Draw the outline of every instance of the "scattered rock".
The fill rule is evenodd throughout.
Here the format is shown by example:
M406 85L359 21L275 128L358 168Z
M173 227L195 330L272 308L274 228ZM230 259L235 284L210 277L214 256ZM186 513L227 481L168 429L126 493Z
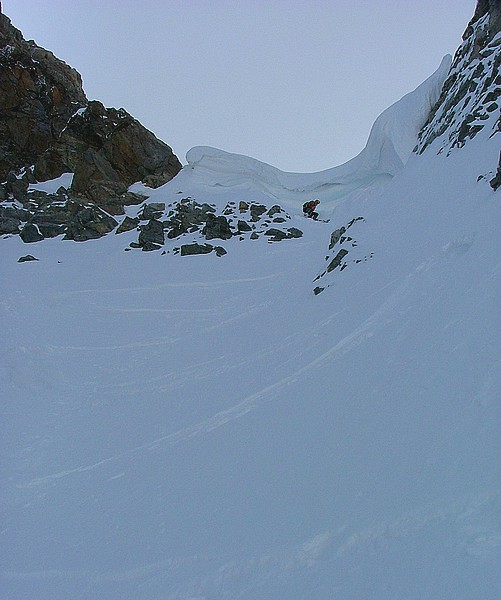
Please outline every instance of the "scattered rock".
M40 260L32 255L28 254L19 258L17 262L19 263L32 261L36 261Z
M320 294L325 288L323 287L318 286L314 288L313 293L316 295Z
M243 201L240 201L239 204L239 211L242 212L246 212L249 208L249 204Z
M212 214L208 214L206 223L201 233L206 237L207 240L218 238L225 240L230 239L233 235L228 221L225 216L215 216Z

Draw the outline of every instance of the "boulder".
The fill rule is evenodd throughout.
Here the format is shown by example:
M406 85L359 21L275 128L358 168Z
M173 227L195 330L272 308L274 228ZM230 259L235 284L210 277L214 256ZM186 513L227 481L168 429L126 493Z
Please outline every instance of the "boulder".
M28 254L19 258L17 262L20 263L32 261L36 261L40 260L32 255Z
M293 238L299 238L303 236L303 232L297 228L293 227L287 229L288 235L288 237Z
M213 251L214 247L210 244L203 244L194 243L190 244L185 244L181 246L181 256L203 254L207 254Z
M247 232L252 231L252 228L246 221L242 220L238 220L237 228L239 233L243 232Z
M251 220L251 221L255 222L259 220L261 217L266 211L266 206L258 204L253 204L250 206Z
M288 237L286 232L283 231L275 228L269 228L264 234L264 235L269 236L271 241L280 241L285 239Z
M152 218L147 224L140 227L140 230L138 242L142 249L148 251L158 249L163 245L165 240L164 235L163 223L160 221Z
M40 241L44 239L44 237L41 233L36 225L32 223L27 223L20 232L20 236L24 243L31 243Z

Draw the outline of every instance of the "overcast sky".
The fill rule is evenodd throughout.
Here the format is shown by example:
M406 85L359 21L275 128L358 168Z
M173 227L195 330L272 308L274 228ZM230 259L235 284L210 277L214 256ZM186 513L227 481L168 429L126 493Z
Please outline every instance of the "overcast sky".
M444 54L454 52L475 9L476 0L119 0L3 0L3 10L26 37L51 50L82 73L86 95L109 106L123 107L172 147L183 163L186 151L196 145L208 145L257 158L284 170L306 172L328 168L349 160L364 147L373 121L384 109L417 86L437 68Z

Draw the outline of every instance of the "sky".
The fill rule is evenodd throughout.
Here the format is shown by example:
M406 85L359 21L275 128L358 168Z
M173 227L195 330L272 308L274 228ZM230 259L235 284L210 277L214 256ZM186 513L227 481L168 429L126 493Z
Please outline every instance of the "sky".
M476 0L421 0L417 2L398 0L231 0L110 0L104 3L100 0L3 0L3 10L26 37L51 50L81 73L88 98L101 100L106 106L123 107L170 146L184 164L186 152L193 146L206 145L256 158L288 172L312 172L332 167L351 159L364 147L373 122L380 113L433 73L446 53L453 54L474 11Z

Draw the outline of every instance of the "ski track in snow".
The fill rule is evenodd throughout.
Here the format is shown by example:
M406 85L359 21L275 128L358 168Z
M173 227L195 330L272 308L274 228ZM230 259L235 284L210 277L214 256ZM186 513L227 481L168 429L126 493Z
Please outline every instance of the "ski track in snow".
M207 434L234 421L243 417L264 402L269 402L281 389L294 383L303 374L333 359L336 355L347 353L367 339L374 335L378 327L384 327L394 319L385 317L386 313L391 313L401 300L403 294L407 293L412 283L412 278L408 277L390 296L365 322L329 349L289 375L275 382L248 396L230 408L218 412L212 416L197 423L133 448L129 450L103 459L93 464L81 466L34 479L24 484L17 484L21 488L30 488L42 485L76 474L93 470L107 464L116 462L126 457L133 456L144 451L152 451L166 445L175 445L181 443L201 434ZM315 331L321 331L323 326L316 326Z
M501 488L442 498L395 516L393 519L380 521L359 529L348 523L342 523L336 530L322 531L298 545L266 551L262 554L240 558L205 555L173 557L121 571L101 572L59 570L55 569L34 571L2 571L0 575L6 580L52 580L57 579L98 582L129 582L146 578L175 576L177 570L192 569L195 574L202 565L214 565L209 576L197 578L195 585L197 593L203 594L239 578L245 573L252 572L260 578L271 579L285 573L315 568L324 562L334 567L349 555L372 554L381 543L395 545L398 540L410 539L429 527L435 528L438 524L446 522L457 531L467 534L459 552L474 559L484 555L497 556L501 547L501 532L489 532L475 531L470 524L475 516L488 507L495 505L501 496ZM340 585L339 592L344 588Z

